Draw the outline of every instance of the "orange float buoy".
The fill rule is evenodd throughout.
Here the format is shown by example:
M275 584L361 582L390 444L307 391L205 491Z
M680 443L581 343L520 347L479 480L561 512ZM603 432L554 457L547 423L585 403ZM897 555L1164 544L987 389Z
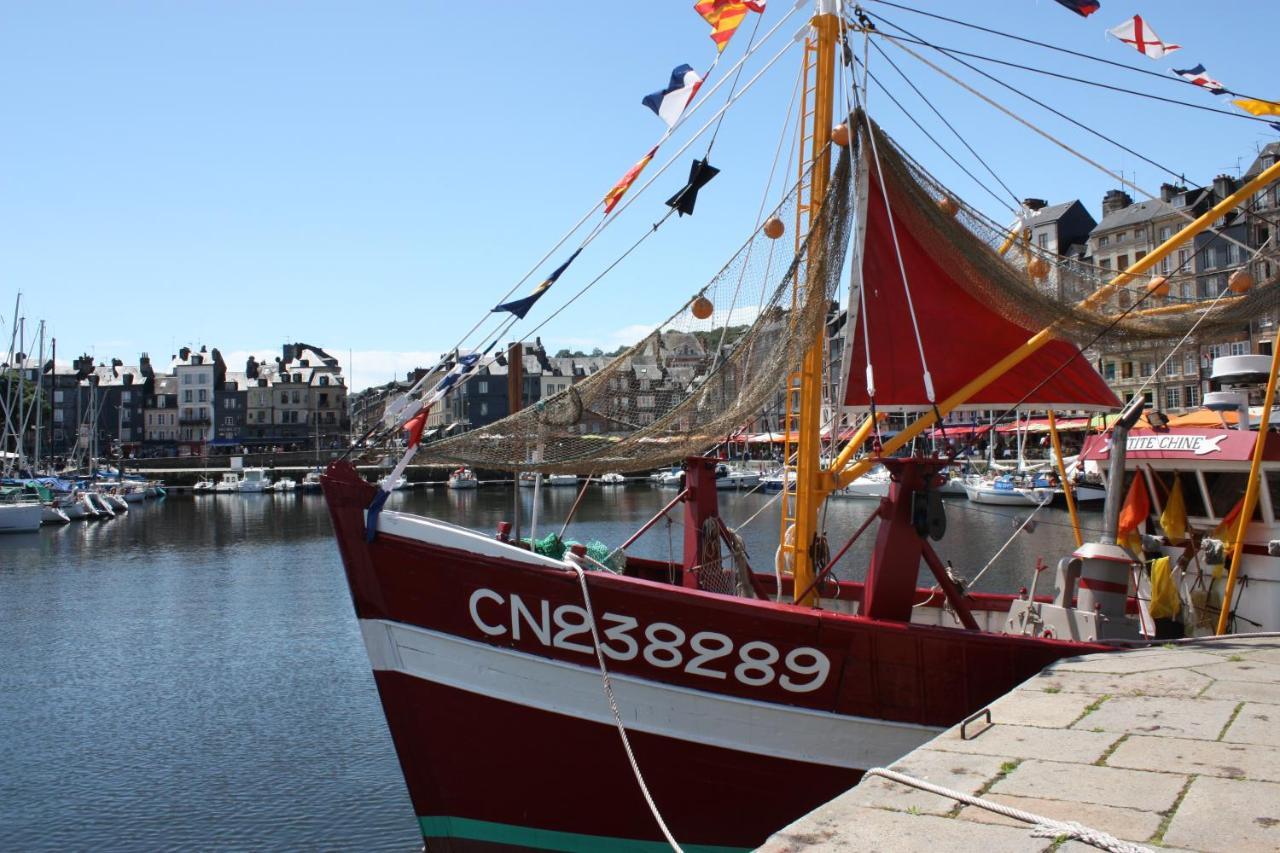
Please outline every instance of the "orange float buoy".
M701 320L705 320L712 316L714 308L713 303L703 295L700 295L693 300L691 307L691 311L694 317Z
M1049 274L1049 265L1045 260L1039 257L1033 257L1027 264L1027 271L1032 278L1038 280L1043 279Z
M1153 296L1162 298L1168 296L1170 291L1170 285L1166 276L1158 276L1151 279L1147 286L1147 292Z
M777 217L770 217L764 224L763 229L764 235L770 239L778 239L785 233L785 227L781 219Z
M832 142L839 146L844 147L848 145L850 138L848 124L842 123L837 125L832 129L831 136Z
M949 197L943 196L937 203L939 210L945 215L953 217L959 212L959 206L955 201Z
M1255 285L1255 281L1254 277L1250 271L1242 268L1235 271L1228 279L1228 286L1231 291L1239 294L1244 293L1252 289Z

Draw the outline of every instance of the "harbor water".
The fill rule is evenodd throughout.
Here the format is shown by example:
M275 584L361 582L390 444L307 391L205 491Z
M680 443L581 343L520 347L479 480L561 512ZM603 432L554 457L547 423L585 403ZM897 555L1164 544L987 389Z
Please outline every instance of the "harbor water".
M321 495L172 496L133 505L127 516L0 537L0 831L0 850L129 850L158 848L416 850L422 845L366 660ZM1032 528L1012 536L1029 509L970 505L963 499L948 501L948 532L936 550L964 577L972 578L1004 544L1009 546L975 588L1009 592L1028 585L1038 557L1051 565L1075 547L1065 510L1039 509ZM566 537L617 545L675 495L675 490L635 484L589 488ZM387 508L420 512L490 532L511 516L512 487L487 486L473 492L426 488L394 493ZM722 514L733 528L759 513L742 531L755 569L772 572L779 525L778 504L770 495L721 493ZM874 500L832 500L824 520L834 552L878 504ZM677 511L672 525L657 524L631 551L640 556L678 559L682 532ZM578 492L575 488L542 489L538 535L558 531ZM874 540L874 525L840 563L838 576L859 579ZM526 534L533 490L523 489Z

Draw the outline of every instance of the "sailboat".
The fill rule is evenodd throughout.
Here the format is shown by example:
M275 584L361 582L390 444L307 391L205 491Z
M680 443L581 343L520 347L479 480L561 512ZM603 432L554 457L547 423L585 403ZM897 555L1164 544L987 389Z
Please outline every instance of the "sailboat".
M624 566L577 546L552 557L503 526L496 535L385 507L388 488L369 484L347 460L331 463L321 480L364 644L423 837L428 849L751 849L783 826L973 713L1055 660L1142 639L1144 626L1129 575L1136 558L1116 543L1115 512L1103 541L1085 543L1059 567L1064 586L1079 591L1056 602L1055 631L1037 628L1044 597L971 593L961 588L931 545L947 528L939 474L955 460L933 455L894 455L947 415L962 408L1107 410L1121 403L1083 357L1070 331L1105 327L1114 319L1094 301L1065 307L1034 296L1033 251L999 253L1002 233L921 168L859 107L836 119L836 68L847 38L868 28L820 0L805 35L805 162L796 183L717 276L648 337L597 373L532 407L478 430L406 450L394 478L418 451L436 461L511 472L639 471L683 461L684 481L671 505L683 514L684 552L678 563L627 556ZM781 387L787 399L781 522L775 564L760 572L717 510L716 459L701 454L741 427ZM757 318L731 350L710 355L696 381L660 397L652 418L600 439L579 425L621 411L619 378L660 349L664 332L708 328L699 300L729 306L739 276L757 281L766 297ZM862 532L824 529L824 501L878 465L890 473L865 582L835 579L829 537L852 544ZM844 409L865 415L841 452L823 461L824 325L851 252L850 315L863 317L844 354ZM454 381L416 387L387 406L382 437L392 440L469 376L476 360L446 365ZM1123 274L1139 275L1222 215L1216 206ZM1126 433L1142 407L1130 405L1116 422L1109 459L1122 473ZM956 325L982 331L980 344L956 358ZM893 435L877 434L886 410L915 414ZM1223 202L1235 204L1280 175L1278 165ZM934 576L932 588L916 585L922 564ZM1119 280L1099 277L1099 291Z

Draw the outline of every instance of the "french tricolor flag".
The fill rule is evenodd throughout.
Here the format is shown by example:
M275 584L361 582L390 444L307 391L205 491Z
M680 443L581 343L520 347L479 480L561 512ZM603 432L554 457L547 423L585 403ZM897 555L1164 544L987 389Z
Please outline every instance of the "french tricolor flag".
M692 100L703 80L688 64L682 64L672 71L669 84L665 89L648 95L642 99L642 103L653 111L671 128L678 121L688 103Z

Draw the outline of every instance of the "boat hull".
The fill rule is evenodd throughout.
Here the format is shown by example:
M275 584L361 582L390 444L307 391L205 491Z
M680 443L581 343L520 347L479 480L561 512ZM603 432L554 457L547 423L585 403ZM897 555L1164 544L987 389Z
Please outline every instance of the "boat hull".
M476 533L403 513L381 511L373 543L366 541L364 512L374 490L343 463L325 478L326 495L361 629L415 811L431 849L530 848L575 850L663 843L622 749L603 691L578 578L564 563L530 554ZM776 830L855 783L866 768L891 762L1034 674L1050 661L1098 647L892 623L686 589L647 578L588 573L591 602L620 706L644 779L677 840L689 848L753 849Z
M21 533L38 531L42 522L42 506L36 502L27 504L0 504L0 533Z
M990 487L966 485L965 489L969 502L984 504L1030 507L1042 505L1052 499L1054 493L1049 489L1002 489Z

